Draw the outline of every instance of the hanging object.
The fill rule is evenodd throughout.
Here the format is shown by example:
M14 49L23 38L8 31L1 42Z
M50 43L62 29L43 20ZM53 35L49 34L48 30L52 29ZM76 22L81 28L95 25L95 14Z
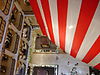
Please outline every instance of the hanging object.
M65 0L30 0L30 3L32 7L34 13L38 23L39 23L41 29L43 34L47 36L48 36L49 39L58 46L66 52L68 53L75 58L76 58L100 70L100 21L100 0Z

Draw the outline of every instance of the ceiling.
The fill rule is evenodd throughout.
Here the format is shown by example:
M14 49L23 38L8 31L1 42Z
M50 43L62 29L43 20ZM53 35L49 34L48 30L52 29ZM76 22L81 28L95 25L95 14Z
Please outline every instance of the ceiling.
M54 43L72 56L90 65L90 66L94 66L96 68L100 70L100 21L100 0L29 0L36 18L38 23L39 24L43 34L49 37L50 40Z

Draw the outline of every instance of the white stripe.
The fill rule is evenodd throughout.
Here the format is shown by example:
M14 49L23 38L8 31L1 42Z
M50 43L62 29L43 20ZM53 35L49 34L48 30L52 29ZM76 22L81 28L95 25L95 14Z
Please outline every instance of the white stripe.
M39 7L40 11L44 24L47 34L49 39L51 39L49 34L48 29L47 27L45 18L44 13L42 8L41 1L39 0L37 0L37 3Z
M84 58L87 53L94 43L100 34L100 2L93 18L90 26L87 32L82 44L80 48L76 58L80 59L81 60Z
M92 61L88 63L90 66L95 66L100 63L100 52Z
M68 15L67 20L67 24L66 28L67 26L66 31L66 38L65 51L70 54L72 44L74 36L74 35L76 28L77 23L80 10L82 0L68 0L68 13L67 17Z
M55 42L58 47L59 45L59 35L58 32L59 34L58 27L58 19L57 6L57 0L52 0L54 1L50 0L49 0L49 4L51 16L52 25L54 36Z

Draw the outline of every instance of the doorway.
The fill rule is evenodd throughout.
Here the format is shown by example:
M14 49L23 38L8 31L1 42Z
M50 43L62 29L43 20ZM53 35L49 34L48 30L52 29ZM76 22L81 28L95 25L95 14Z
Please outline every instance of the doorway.
M34 67L33 70L33 75L56 75L55 70L57 70L53 67Z

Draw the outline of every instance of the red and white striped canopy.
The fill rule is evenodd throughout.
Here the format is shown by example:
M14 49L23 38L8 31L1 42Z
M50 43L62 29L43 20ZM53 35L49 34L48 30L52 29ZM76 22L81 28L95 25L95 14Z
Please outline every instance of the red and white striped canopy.
M44 35L47 35L51 41L61 48L66 52L70 54L72 56L80 60L83 60L81 61L87 63L92 66L100 70L100 0L30 0L30 3L32 7L34 13L36 17L42 31Z

